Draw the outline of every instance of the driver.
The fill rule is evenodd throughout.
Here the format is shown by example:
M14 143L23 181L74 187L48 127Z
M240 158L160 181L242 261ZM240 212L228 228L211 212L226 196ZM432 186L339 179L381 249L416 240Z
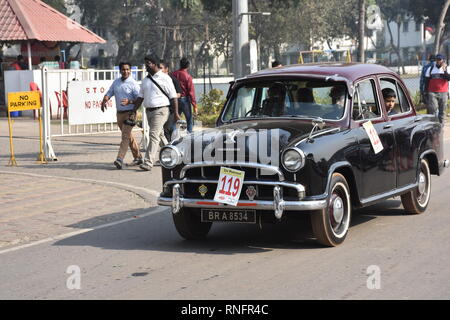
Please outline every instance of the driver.
M286 89L282 82L276 82L270 86L268 90L268 98L264 100L262 108L262 114L269 116L280 116L283 114L285 95L286 97Z
M344 111L344 107L346 94L346 90L345 86L341 85L336 85L331 88L329 95L330 96L332 101L333 111L324 115L325 118L332 119L336 119L336 120L341 118Z

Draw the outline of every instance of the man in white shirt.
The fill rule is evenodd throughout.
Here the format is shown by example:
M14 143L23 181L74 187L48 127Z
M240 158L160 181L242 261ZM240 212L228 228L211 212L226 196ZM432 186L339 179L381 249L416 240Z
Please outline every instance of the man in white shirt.
M147 117L150 130L149 135L150 140L144 158L144 163L139 167L144 170L150 171L156 161L157 152L161 139L164 144L169 143L163 134L163 127L169 117L169 108L172 102L174 110L175 123L179 120L178 109L177 94L172 79L159 68L159 58L155 56L145 57L145 63L149 76L143 79L139 95L135 103L135 111L143 104Z

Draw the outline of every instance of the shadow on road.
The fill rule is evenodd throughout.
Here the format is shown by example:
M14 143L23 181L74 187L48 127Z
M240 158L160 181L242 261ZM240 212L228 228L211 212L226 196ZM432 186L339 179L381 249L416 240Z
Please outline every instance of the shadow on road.
M237 224L215 223L206 239L202 241L186 241L178 235L168 209L163 212L155 213L148 216L123 223L95 230L56 242L56 246L89 246L112 250L141 250L169 252L192 252L202 254L222 254L227 255L245 253L256 253L280 249L327 249L316 243L312 233L309 215L286 216L281 222L273 224L263 224L262 229L258 226ZM356 211L353 217L352 226L369 223L378 217L397 215L404 215L404 211L399 206L399 200L389 200L377 205L362 209ZM148 210L136 210L110 214L106 217L98 217L77 223L70 227L81 228L86 228L95 224L99 218L104 218L105 221L115 221L128 217L136 216Z
M175 228L170 213L166 211L154 214L123 223L95 230L58 241L53 245L62 246L89 246L112 250L142 250L172 252L193 252L203 254L224 254L255 253L269 251L275 249L323 249L312 237L309 216L290 218L275 224L263 224L261 230L259 226L251 225L215 223L205 241L186 241L179 236ZM76 223L70 227L85 228L94 223L97 218ZM131 212L111 214L116 217L122 217ZM142 210L132 212L132 216L138 215Z

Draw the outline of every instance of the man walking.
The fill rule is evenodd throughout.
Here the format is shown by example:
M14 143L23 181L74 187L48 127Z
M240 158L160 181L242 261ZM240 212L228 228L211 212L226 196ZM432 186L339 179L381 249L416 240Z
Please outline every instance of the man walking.
M449 90L448 81L450 80L450 76L447 71L447 65L444 60L444 56L441 54L437 54L435 63L427 70L425 76L426 80L425 87L428 93L427 103L427 114L433 114L438 115L439 122L442 124L444 121L444 117L447 106L448 98L448 88Z
M150 129L149 136L150 140L145 153L144 163L139 166L142 170L150 171L156 161L156 156L161 138L164 144L168 143L163 134L163 127L169 117L169 108L172 102L174 109L174 121L179 121L178 109L177 94L171 78L167 74L163 73L159 66L160 59L155 56L145 57L145 63L149 76L143 79L140 93L135 105L135 111L143 104L145 108L148 122Z
M182 89L180 83L177 78L176 78L170 73L169 72L169 67L168 63L163 60L161 60L159 66L160 68L164 73L169 75L174 85L175 89L177 93L177 99L181 98ZM176 123L174 120L174 114L173 110L170 110L169 120L165 123L164 128L164 134L167 139L170 143L172 134L176 128Z
M432 53L429 57L429 63L425 65L422 69L420 79L420 90L421 100L425 105L429 104L427 102L427 91L425 87L425 76L428 69L434 64L435 60L435 55L433 54Z
M117 123L122 133L121 141L117 158L114 163L118 170L123 168L123 161L128 148L129 146L134 158L133 165L139 165L143 163L138 144L132 134L133 125L130 125L135 119L136 114L135 109L135 102L138 97L140 89L138 84L131 76L131 64L124 62L119 65L121 76L122 77L115 80L103 99L101 107L103 113L107 107L106 103L108 102L111 97L115 96L117 112Z
M195 95L195 88L193 82L192 76L188 72L189 66L190 68L190 63L187 58L182 58L180 61L180 69L172 73L179 80L182 90L180 101L180 114L184 113L187 123L187 129L190 134L193 129L193 116L192 114L191 103L193 108L194 114L197 114L197 105Z

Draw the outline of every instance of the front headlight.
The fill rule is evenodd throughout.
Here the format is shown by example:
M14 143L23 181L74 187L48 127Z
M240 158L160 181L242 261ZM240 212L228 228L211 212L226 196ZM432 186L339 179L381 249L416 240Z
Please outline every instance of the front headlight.
M181 163L182 157L181 153L177 147L173 146L170 145L163 148L160 153L160 162L163 167L167 169L172 169Z
M295 172L299 170L304 166L305 162L305 156L302 150L295 148L291 148L284 151L282 157L282 163L285 169L291 172Z

